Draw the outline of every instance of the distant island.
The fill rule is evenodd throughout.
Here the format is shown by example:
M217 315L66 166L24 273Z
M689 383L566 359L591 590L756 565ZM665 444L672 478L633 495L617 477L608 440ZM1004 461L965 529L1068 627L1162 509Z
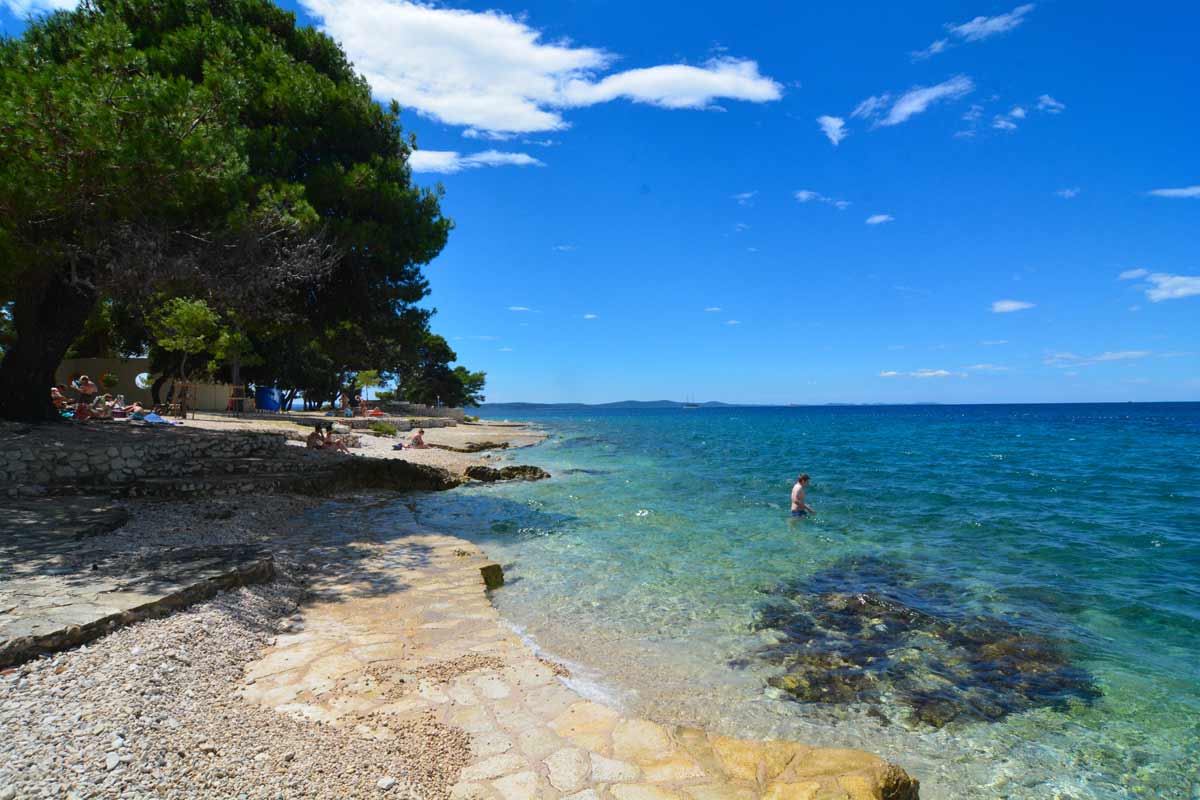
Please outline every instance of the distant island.
M480 408L533 409L585 409L589 408L632 409L682 408L690 406L698 406L702 408L719 407L725 408L738 407L738 404L732 404L715 401L691 404L685 402L665 400L645 401L626 400L622 401L595 404L579 403L537 403L527 402L483 403Z

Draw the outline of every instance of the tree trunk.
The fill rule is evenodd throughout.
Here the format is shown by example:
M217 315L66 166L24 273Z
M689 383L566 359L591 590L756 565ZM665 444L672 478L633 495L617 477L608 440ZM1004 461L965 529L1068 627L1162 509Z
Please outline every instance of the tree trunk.
M60 416L50 399L49 389L54 383L55 373L70 345L80 335L96 301L95 291L68 285L58 274L45 285L19 294L13 303L12 318L17 338L0 363L0 418L25 421L42 421L59 420Z
M284 410L291 411L295 399L298 393L298 389L293 388L288 390L285 393L281 406Z
M156 406L163 404L160 398L162 386L166 383L168 379L166 375L164 374L155 379L151 387L152 402Z

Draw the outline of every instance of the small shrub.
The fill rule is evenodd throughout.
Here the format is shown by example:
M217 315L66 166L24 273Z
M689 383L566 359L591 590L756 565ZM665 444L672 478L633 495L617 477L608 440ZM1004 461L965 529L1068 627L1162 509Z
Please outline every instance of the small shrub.
M99 376L98 382L104 390L109 391L116 387L118 385L119 381L118 377L112 372L106 372Z
M472 423L479 422L480 416L464 415L464 422Z
M382 436L393 437L398 433L398 429L393 425L389 423L378 421L369 424L369 429L377 434Z

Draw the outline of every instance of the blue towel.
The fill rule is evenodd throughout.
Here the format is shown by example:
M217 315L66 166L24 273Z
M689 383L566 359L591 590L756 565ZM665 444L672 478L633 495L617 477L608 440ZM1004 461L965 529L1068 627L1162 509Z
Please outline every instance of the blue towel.
M154 424L177 425L179 423L166 420L156 413L151 412L145 415L144 420L147 423Z

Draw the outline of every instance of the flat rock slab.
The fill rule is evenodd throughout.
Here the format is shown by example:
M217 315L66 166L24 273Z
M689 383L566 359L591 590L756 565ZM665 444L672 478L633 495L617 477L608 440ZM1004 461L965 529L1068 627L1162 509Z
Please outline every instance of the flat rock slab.
M124 525L131 517L125 508L114 505L106 497L76 496L72 497L46 497L3 501L0 516L0 558L4 557L10 548L19 546L26 538L41 547L51 538L60 539L65 547L78 540L108 533Z
M302 629L278 636L275 645L248 666L241 693L246 700L306 719L349 727L364 736L387 740L408 720L430 718L469 734L472 754L450 794L450 800L901 800L917 800L919 786L903 770L865 752L780 741L749 741L630 716L580 696L551 664L541 661L501 619L485 593L487 559L477 548L458 538L425 531L372 545L364 540L342 570L335 559L348 559L346 547L327 551L333 558L313 580L315 602L304 609Z
M0 667L19 663L43 653L66 649L94 639L122 625L165 614L215 595L218 591L271 578L275 574L271 555L261 549L245 546L179 547L147 555L82 548L71 532L77 528L36 530L36 525L21 532L19 543L6 543L0 555Z

